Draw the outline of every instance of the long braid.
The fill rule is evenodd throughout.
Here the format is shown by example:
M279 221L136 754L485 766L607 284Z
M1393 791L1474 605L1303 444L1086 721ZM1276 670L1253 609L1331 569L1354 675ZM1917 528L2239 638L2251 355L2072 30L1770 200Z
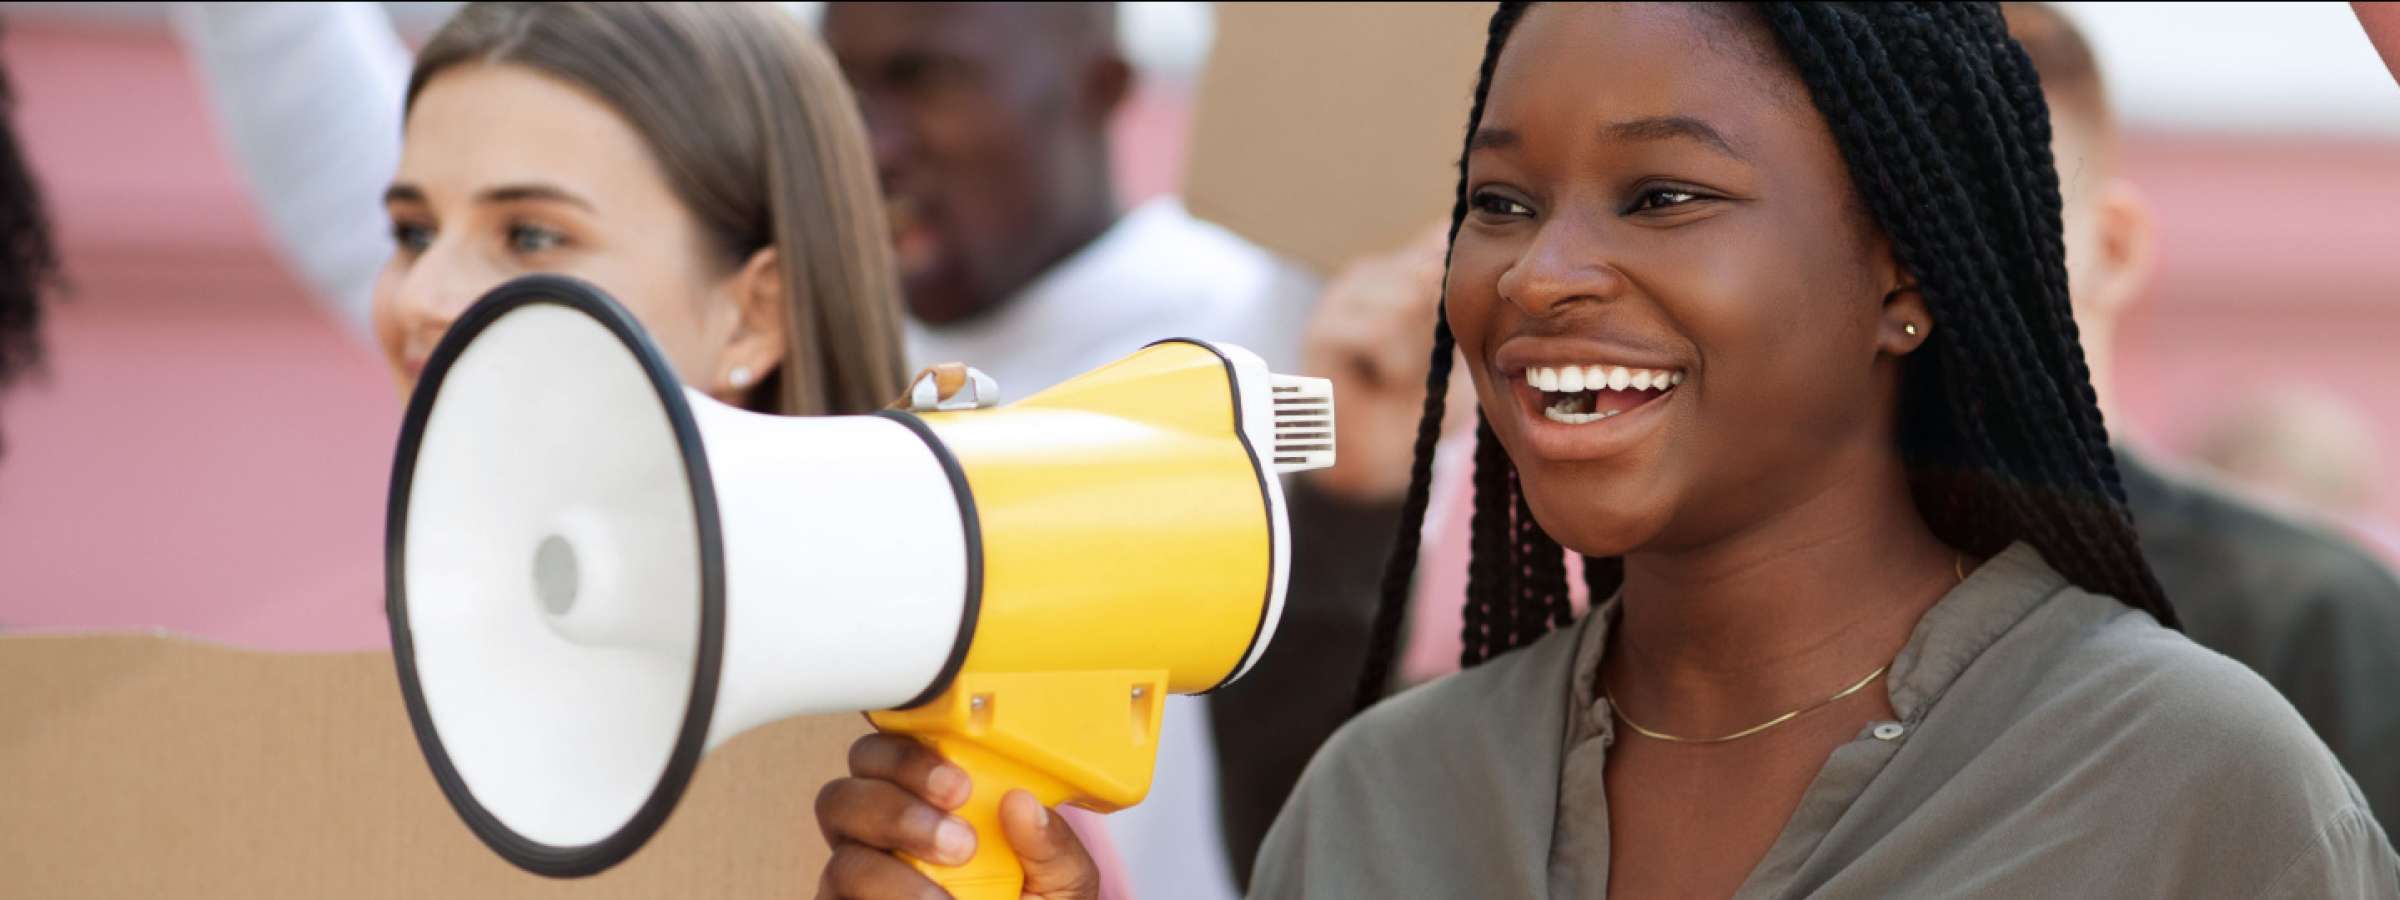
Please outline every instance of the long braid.
M1401 527L1383 575L1366 666L1358 691L1357 708L1363 709L1380 698L1391 672L1398 645L1398 635L1421 541L1422 523L1429 500L1433 456L1438 442L1455 341L1445 321L1437 317L1434 344L1427 380L1427 394L1413 451L1411 482L1402 504Z
M1487 655L1489 646L1506 640L1499 608L1504 605L1502 598L1515 595L1508 570L1511 560L1510 541L1513 504L1510 489L1513 473L1504 448L1493 434L1488 419L1479 417L1474 459L1473 492L1473 516L1470 522L1470 552L1466 602L1462 617L1462 666L1477 663Z
M2060 198L2046 104L2034 69L1992 3L1753 3L1839 144L1863 209L1887 237L1939 326L1903 364L1900 449L1920 512L1943 541L1980 556L2024 540L2077 586L2114 596L2173 627L2178 619L2139 549L2067 293ZM1473 665L1533 641L1569 621L1559 547L1532 518L1510 464L1486 423L1477 432L1475 509L1461 663ZM1500 52L1528 3L1501 3L1493 14L1466 131L1478 128ZM1405 553L1387 570L1384 617L1399 615L1392 584L1413 570L1421 501L1404 518ZM1596 604L1623 583L1622 559L1585 557L1585 581ZM1378 643L1360 706L1380 695L1392 647ZM1422 498L1430 471L1422 431L1411 497ZM1455 239L1468 202L1463 158L1450 236ZM1378 642L1396 640L1396 627L1379 619ZM1445 322L1435 339L1445 354L1452 344ZM1428 422L1438 420L1438 405L1428 400Z
M1369 651L1357 693L1356 708L1363 710L1380 699L1391 677L1402 622L1418 556L1424 517L1430 493L1432 466L1450 378L1455 341L1446 321L1446 303L1437 318L1422 415L1413 453L1411 481L1404 500L1394 549L1383 574ZM1481 116L1500 47L1522 11L1522 6L1505 5L1491 18L1486 48L1472 102L1468 134ZM1452 244L1467 210L1466 171L1462 155L1449 233ZM1478 433L1478 445L1488 441L1486 425Z
M1514 498L1515 531L1512 543L1515 553L1512 568L1518 577L1513 599L1515 605L1512 642L1522 645L1552 631L1551 613L1567 600L1563 548L1540 528L1530 508L1520 477L1511 477L1511 488Z

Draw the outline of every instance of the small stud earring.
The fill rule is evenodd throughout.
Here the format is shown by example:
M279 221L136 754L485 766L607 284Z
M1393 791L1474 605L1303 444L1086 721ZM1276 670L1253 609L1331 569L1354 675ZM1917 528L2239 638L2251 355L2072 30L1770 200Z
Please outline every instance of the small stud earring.
M1903 324L1903 330L1904 334L1911 336L1917 335L1919 331L1918 326L1912 322Z
M745 389L750 386L752 379L751 371L746 367L736 366L727 373L727 380L731 387L738 389Z

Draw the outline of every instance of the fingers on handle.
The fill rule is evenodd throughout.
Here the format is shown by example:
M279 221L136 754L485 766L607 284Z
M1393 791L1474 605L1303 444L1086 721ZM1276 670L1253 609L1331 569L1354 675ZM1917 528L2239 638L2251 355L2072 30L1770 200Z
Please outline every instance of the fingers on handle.
M1028 791L1009 791L1000 804L1001 827L1021 860L1025 874L1024 894L1046 900L1097 900L1101 892L1098 868L1065 818L1046 808Z
M900 735L877 733L864 736L852 744L847 761L854 777L886 781L908 790L929 803L946 810L956 809L965 803L972 791L970 780L964 771L948 763L929 747L914 739Z
M854 843L836 845L820 881L816 895L819 900L863 900L867 898L909 898L913 900L949 900L948 894L915 868L884 851Z
M968 823L933 806L898 785L879 779L856 777L831 781L818 793L814 814L829 846L840 852L846 847L860 847L881 851L900 851L942 864L955 865L965 863L974 853L976 837Z

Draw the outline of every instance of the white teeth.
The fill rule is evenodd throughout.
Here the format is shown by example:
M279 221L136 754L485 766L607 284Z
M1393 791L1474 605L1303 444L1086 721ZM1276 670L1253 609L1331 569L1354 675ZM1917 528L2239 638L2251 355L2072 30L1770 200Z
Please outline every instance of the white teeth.
M1544 416L1553 421L1574 425L1586 424L1617 415L1619 411L1611 411L1587 413L1578 413L1564 412L1555 407L1544 408Z
M1608 390L1664 390L1683 383L1685 376L1681 371L1595 366L1528 367L1522 374L1528 386L1541 391L1554 393Z

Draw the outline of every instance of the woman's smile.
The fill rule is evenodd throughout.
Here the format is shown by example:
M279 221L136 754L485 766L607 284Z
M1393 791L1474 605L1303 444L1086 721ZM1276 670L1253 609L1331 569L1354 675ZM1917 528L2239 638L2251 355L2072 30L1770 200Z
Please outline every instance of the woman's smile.
M1656 431L1692 376L1692 368L1662 353L1618 341L1586 338L1516 337L1503 342L1492 355L1492 379L1513 394L1513 431L1524 436L1527 450L1535 457L1555 461L1590 461L1619 454Z

